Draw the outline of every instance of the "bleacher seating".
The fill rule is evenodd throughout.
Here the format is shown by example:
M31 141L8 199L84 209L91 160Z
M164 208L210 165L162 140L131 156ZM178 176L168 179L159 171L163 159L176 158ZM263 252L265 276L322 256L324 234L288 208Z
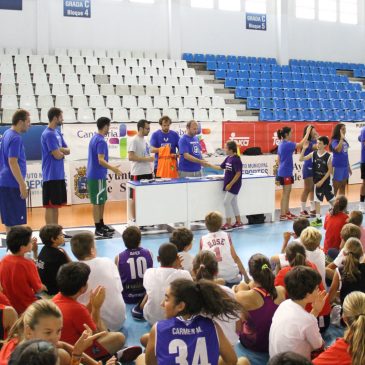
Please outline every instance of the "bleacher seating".
M154 52L80 49L56 49L53 55L36 55L29 49L0 49L0 113L2 123L10 123L12 114L16 108L23 107L32 111L32 123L39 122L48 123L46 110L52 106L61 107L64 111L65 123L94 121L99 115L111 116L113 121L133 122L146 117L156 122L166 110L172 115L174 121L186 121L193 118L215 121L222 121L226 106L224 99L216 98L214 88L205 84L204 79L197 75L194 68L188 68L186 60L170 60L164 52Z
M300 60L290 60L289 65L279 66L274 58L258 58L254 57L194 54L184 53L183 60L196 63L205 63L207 70L214 72L215 79L224 81L224 88L234 89L236 99L247 99L247 109L259 110L260 120L267 121L273 120L296 121L308 120L319 121L330 121L334 120L347 121L363 121L365 113L364 103L365 93L362 88L362 84L358 82L350 82L347 76L336 72L340 70L347 70L353 72L354 77L365 77L365 64Z

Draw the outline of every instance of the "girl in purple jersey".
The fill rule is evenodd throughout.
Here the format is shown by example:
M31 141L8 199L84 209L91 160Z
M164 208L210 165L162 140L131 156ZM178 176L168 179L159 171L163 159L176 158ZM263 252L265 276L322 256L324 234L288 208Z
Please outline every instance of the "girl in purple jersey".
M248 359L243 358L237 359L237 356L222 330L211 318L235 317L237 312L242 309L238 303L217 285L203 279L197 283L184 279L179 279L172 282L166 291L165 298L162 304L167 319L158 322L152 327L145 353L145 358L141 355L137 360L137 365L145 363L149 365L159 364L163 365L184 364L192 364L196 363L217 365L220 357L226 365L249 365Z
M300 216L305 218L314 217L316 213L315 211L314 194L313 174L312 163L312 159L308 160L305 160L303 164L302 175L304 183L304 187L301 196L301 209ZM312 152L317 149L317 139L319 136L314 126L310 125L306 125L303 132L303 138L310 128L310 133L308 139L309 145L305 149L304 156L308 155ZM306 203L309 196L310 204L310 212L308 212L306 208Z
M338 123L334 128L332 133L330 147L330 151L333 152L332 164L333 168L333 184L335 197L339 191L339 195L345 195L345 190L349 177L352 173L349 161L348 153L349 145L345 138L346 134L346 126L342 123Z
M290 127L285 126L277 131L277 136L280 141L278 148L277 164L278 168L276 178L277 184L283 186L283 191L281 201L281 210L280 221L293 220L296 216L289 211L289 204L291 189L294 182L293 169L294 169L293 162L293 154L297 148L303 148L304 143L308 140L311 130L311 128L307 128L307 132L303 138L299 143L292 142L292 131Z

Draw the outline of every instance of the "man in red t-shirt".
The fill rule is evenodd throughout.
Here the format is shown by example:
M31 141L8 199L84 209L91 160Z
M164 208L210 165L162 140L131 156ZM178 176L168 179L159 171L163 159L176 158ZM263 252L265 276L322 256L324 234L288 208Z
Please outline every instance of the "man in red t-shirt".
M47 289L42 283L38 273L37 268L34 262L24 257L26 253L31 252L33 244L31 228L22 226L15 226L10 229L6 239L7 247L11 254L5 256L0 263L0 280L3 292L20 316L28 306L37 300L36 294Z
M72 262L67 264L62 265L57 274L57 282L60 292L52 300L58 306L62 313L63 317L63 327L61 337L61 341L74 345L85 329L85 324L89 326L94 333L106 331L86 352L89 355L95 359L101 359L116 354L118 359L124 362L129 362L134 360L143 350L138 346L129 347L122 350L125 340L125 336L119 332L107 332L107 328L102 321L100 315L100 310L105 299L105 288L100 286L93 291L90 296L89 304L86 306L77 302L77 298L87 291L87 282L90 274L90 270L89 266L81 262Z

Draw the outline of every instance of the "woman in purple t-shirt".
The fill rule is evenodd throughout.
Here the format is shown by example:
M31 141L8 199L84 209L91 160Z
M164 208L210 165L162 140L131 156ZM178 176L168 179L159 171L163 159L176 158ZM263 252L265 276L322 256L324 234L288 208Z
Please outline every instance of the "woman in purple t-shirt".
M280 141L278 148L278 154L277 159L278 169L276 178L277 184L283 186L283 191L281 199L281 210L280 221L293 220L296 216L289 211L289 204L291 189L294 182L293 171L293 154L297 148L303 148L304 143L308 140L309 135L311 131L311 128L307 128L307 132L301 141L297 143L291 141L292 135L292 131L290 127L285 126L277 131L277 136Z
M227 156L226 158L220 166L210 166L215 169L220 170L225 170L224 179L223 190L226 192L224 200L226 223L222 226L222 230L228 230L241 227L243 224L241 220L240 214L238 206L237 197L241 187L242 181L242 162L240 158L237 153L237 146L236 142L232 141L227 141L225 149ZM232 226L231 222L231 215L232 210L235 217L236 221Z

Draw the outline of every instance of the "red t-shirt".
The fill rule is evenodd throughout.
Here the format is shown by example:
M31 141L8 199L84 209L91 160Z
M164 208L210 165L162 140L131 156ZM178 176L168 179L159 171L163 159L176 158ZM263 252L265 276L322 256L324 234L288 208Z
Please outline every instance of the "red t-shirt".
M18 344L18 338L14 338L9 341L4 343L3 347L1 348L0 355L0 365L8 365L8 362L12 353L15 349Z
M275 279L274 285L277 286L281 286L285 287L285 282L284 280L287 273L293 269L293 267L289 266L282 268L278 273ZM319 315L320 316L325 316L330 314L331 312L331 307L328 297L327 299L322 310ZM307 261L307 266L308 266L317 271L319 271L318 270L315 264L314 264L309 261ZM305 310L310 313L312 309L312 305L311 304L307 304ZM319 288L321 291L325 290L325 289L321 280L321 283L319 284Z
M351 356L348 352L349 345L345 342L343 338L341 338L336 340L334 344L328 348L312 361L314 365L352 365L352 360Z
M96 331L96 326L87 308L73 299L65 296L60 293L58 293L52 300L59 308L61 310L63 318L63 327L61 336L61 340L70 344L74 345L81 335L85 328L83 325L86 324L90 327L93 332Z
M27 307L35 301L37 300L35 294L40 291L42 284L36 265L33 261L20 256L17 256L9 254L2 259L0 263L0 276L1 284L3 288L3 292L10 301L12 307L17 311L19 315L24 312Z
M325 218L324 227L326 231L324 242L324 251L327 255L328 249L333 248L340 249L341 238L340 233L348 218L348 215L340 211L337 215L332 215L328 212Z

